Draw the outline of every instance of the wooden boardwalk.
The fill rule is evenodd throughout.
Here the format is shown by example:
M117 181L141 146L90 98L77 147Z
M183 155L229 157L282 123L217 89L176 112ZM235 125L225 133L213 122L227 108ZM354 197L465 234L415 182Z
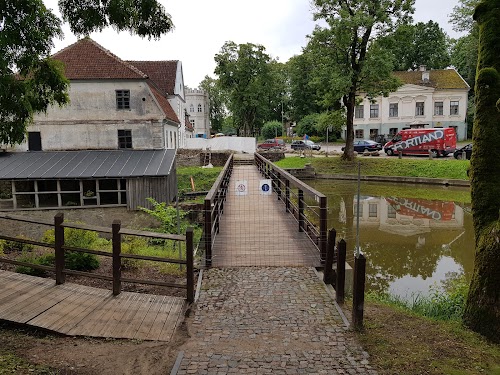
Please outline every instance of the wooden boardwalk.
M217 267L252 266L320 266L319 252L305 233L298 231L298 224L291 214L286 212L283 202L277 200L277 194L263 195L259 189L262 178L255 165L235 165L230 182L227 200L224 205L224 212L221 217L220 230L215 239L212 251L212 266ZM248 190L246 195L236 195L236 183L244 180Z
M112 296L112 291L68 283L56 286L54 280L36 277L0 270L0 320L24 324L72 336L110 337L117 338L162 341L170 341L183 316L185 298L162 296L128 292L123 292L117 296Z

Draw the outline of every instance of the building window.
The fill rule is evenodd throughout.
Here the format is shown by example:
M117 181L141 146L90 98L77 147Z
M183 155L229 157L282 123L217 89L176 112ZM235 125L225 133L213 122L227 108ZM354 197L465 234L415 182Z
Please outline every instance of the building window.
M370 139L374 140L378 135L378 129L370 129Z
M118 130L118 148L121 149L132 149L132 137L131 130Z
M355 118L360 119L364 118L364 105L359 105L355 107Z
M117 109L130 109L130 90L116 90L116 101Z
M369 204L369 217L372 218L376 218L377 216L378 208L377 204Z
M355 130L355 138L359 138L360 139L364 138L364 130L362 129L359 129Z
M194 112L194 106L195 105L191 104L189 110L189 112Z
M424 102L416 102L416 110L415 115L418 116L424 116Z
M397 211L396 210L392 205L388 205L387 218L391 218L395 220Z
M442 116L444 112L443 111L443 102L435 102L434 105L434 115L437 116Z
M362 218L363 214L363 205L362 203L359 207L359 217ZM358 210L358 206L356 203L354 206L354 217L357 217Z
M459 115L459 102L457 101L450 101L450 115Z
M201 113L202 111L202 105L200 104L198 104L198 113Z
M389 117L398 117L398 103L390 103L389 106Z
M379 116L379 105L377 104L371 104L370 107L370 118L378 118Z
M389 130L389 134L391 137L395 136L398 132L398 128L390 128Z
M195 127L195 120L193 119L191 119L190 122L193 128Z
M31 151L42 151L41 133L39 132L28 132L28 150Z

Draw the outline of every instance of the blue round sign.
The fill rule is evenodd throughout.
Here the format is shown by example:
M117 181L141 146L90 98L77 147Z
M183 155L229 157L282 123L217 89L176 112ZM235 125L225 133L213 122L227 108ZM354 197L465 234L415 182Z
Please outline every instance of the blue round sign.
M271 189L270 188L269 184L263 184L261 188L263 190L261 191L267 192Z

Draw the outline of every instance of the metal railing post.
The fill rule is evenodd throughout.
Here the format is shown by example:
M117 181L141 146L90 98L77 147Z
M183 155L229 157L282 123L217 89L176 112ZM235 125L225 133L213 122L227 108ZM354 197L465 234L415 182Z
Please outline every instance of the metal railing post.
M336 289L336 300L338 304L343 304L345 299L345 278L346 246L346 242L342 239L337 246L337 259L335 291Z
M286 212L290 212L290 182L287 178L285 181L285 202Z
M187 288L187 299L188 303L194 302L194 259L193 254L194 250L193 241L193 227L188 227L186 233L186 266Z
M212 258L212 221L211 204L211 200L205 200L204 207L205 214L204 229L205 253L205 258L206 266L209 267L211 266Z
M113 281L113 295L116 296L121 293L121 236L120 232L121 226L121 220L114 220L112 224L112 245L113 253L112 257Z
M303 190L298 189L298 218L299 228L299 232L303 232L304 230L304 194Z
M354 328L358 329L363 326L364 300L365 282L366 263L366 259L363 254L359 254L355 259L354 268L353 293L352 321Z
M325 284L332 284L334 280L333 279L333 264L335 251L336 229L330 229L328 236L328 240L326 258L324 269L324 273L323 280Z
M54 224L55 246L55 267L56 285L65 284L65 275L64 271L65 265L65 252L63 248L64 244L64 227L62 226L64 219L64 213L57 213L54 218Z
M324 263L326 259L327 235L327 198L328 197L324 196L319 198L319 203L320 207L319 218L320 221L319 226L319 235L320 259L321 263Z

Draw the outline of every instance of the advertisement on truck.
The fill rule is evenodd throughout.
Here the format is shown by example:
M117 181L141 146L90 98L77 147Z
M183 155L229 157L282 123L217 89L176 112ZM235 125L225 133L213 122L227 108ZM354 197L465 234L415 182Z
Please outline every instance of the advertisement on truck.
M395 135L391 141L387 142L384 146L384 150L388 156L400 153L404 154L422 155L427 155L431 152L434 157L446 156L456 150L456 131L452 128L421 128L419 129L410 129L402 130Z

